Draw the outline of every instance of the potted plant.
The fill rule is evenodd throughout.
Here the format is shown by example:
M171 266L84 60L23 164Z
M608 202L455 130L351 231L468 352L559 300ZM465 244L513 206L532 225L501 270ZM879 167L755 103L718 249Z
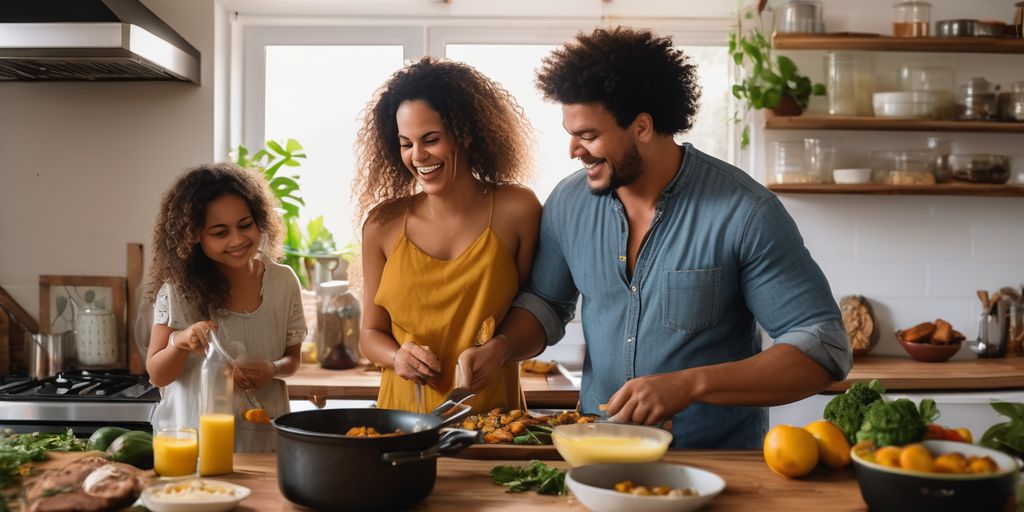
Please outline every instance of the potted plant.
M305 203L301 195L298 175L283 175L279 172L285 167L297 167L301 165L300 159L306 158L303 146L293 138L283 142L267 141L264 148L250 155L248 148L240 145L235 152L235 163L242 167L256 169L262 173L278 201L285 229L285 233L283 242L285 255L283 263L289 265L299 278L303 287L312 289L314 283L311 269L316 265L313 261L344 257L344 253L336 250L333 236L323 224L323 215L308 222L305 231L301 228L298 221L300 210Z
M740 72L740 81L732 86L732 95L740 102L744 114L753 109L770 109L777 115L799 115L807 106L811 95L825 95L824 84L814 83L799 72L794 62L786 56L772 56L770 39L765 34L764 12L767 0L760 0L755 11L745 10L737 5L737 22L735 30L729 34L728 51ZM741 136L741 147L745 148L749 142L749 126L744 126ZM756 19L756 25L748 29L744 27L743 20ZM741 118L735 115L734 120L738 122Z

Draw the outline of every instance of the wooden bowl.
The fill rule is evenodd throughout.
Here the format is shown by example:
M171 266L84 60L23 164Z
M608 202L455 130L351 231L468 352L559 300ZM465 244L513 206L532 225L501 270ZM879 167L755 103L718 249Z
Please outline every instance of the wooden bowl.
M939 345L928 343L917 343L904 341L900 336L901 331L897 331L897 340L910 357L918 361L925 362L945 362L958 352L961 348L963 344L962 342L946 345Z

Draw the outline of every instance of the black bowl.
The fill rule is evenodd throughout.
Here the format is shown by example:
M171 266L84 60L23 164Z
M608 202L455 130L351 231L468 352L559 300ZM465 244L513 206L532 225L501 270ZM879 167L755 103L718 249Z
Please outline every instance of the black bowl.
M863 499L872 512L908 512L912 511L947 512L970 511L974 512L1014 510L1016 478L1020 469L1020 461L1002 452L971 444L949 441L929 440L922 443L935 456L945 453L959 452L967 456L989 456L999 467L997 473L983 474L951 474L918 472L885 466L864 460L851 450L851 456Z

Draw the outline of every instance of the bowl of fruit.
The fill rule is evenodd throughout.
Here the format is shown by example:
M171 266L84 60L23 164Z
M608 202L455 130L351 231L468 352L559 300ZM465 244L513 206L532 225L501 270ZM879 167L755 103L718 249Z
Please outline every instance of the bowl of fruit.
M926 510L933 512L979 510L1012 510L1015 498L1014 484L1021 467L1018 459L999 451L962 442L935 440L901 446L876 447L872 442L857 443L851 450L851 458L863 498L871 511L889 511Z

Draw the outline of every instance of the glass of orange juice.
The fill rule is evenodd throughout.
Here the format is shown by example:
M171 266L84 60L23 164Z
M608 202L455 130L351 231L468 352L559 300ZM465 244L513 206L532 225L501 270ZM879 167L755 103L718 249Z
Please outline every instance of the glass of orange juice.
M159 429L153 439L154 470L157 474L165 477L194 476L197 469L199 447L197 429L185 427Z

